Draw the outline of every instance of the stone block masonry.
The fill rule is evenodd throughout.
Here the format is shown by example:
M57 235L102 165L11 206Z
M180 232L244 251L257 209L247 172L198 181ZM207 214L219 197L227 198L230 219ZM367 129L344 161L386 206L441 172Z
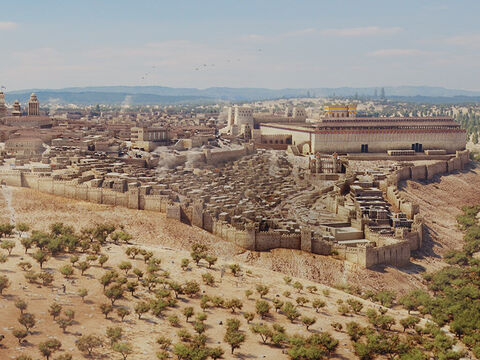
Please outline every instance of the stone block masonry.
M380 187L385 189L387 200L414 221L411 232L403 240L399 240L395 243L377 246L362 246L352 247L337 245L314 236L309 228L303 228L295 232L259 231L248 224L241 231L226 221L218 220L205 209L202 202L191 199L190 206L183 208L179 202L172 202L168 195L147 195L146 192L134 187L124 192L98 187L91 187L69 181L60 181L47 177L15 170L0 171L0 182L9 186L26 187L46 193L67 198L114 206L121 206L133 209L146 210L165 213L167 218L179 221L188 217L188 223L212 233L245 249L253 251L266 251L277 248L295 249L328 256L334 250L341 257L362 267L369 267L379 264L402 266L408 263L411 250L421 247L423 236L423 225L418 216L419 210L418 205L407 202L400 195L397 185L399 180L427 180L439 174L447 173L463 169L469 162L469 151L458 151L455 158L448 161L441 161L430 165L414 166L401 169L387 179ZM335 200L328 207L346 218L350 217L350 212Z

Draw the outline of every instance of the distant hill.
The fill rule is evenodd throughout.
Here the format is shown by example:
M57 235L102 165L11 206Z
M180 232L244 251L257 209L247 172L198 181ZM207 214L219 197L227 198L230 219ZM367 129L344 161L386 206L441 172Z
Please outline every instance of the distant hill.
M120 104L124 102L135 105L142 104L165 104L194 103L207 103L225 101L237 102L295 97L360 96L373 96L376 89L379 96L381 87L373 87L355 88L351 87L329 88L289 88L281 89L213 87L204 89L188 88L175 88L159 86L102 86L98 87L80 87L51 90L52 89L30 89L8 92L5 97L9 103L17 99L22 102L26 102L31 93L35 92L42 103L53 102L63 104ZM400 86L398 87L384 87L386 96L403 101L428 102L462 102L477 101L480 97L480 91L474 91L450 89L439 87L417 86Z

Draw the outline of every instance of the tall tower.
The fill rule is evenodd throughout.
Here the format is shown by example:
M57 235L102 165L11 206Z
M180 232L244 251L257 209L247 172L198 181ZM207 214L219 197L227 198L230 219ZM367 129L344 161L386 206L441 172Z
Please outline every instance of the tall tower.
M39 102L35 93L32 93L30 97L30 99L28 103L28 115L31 116L38 116L39 114Z
M21 116L21 108L20 104L18 100L16 100L13 105L13 106L12 116Z
M0 93L0 118L3 117L5 117L7 114L7 107L5 103L5 95L1 90Z

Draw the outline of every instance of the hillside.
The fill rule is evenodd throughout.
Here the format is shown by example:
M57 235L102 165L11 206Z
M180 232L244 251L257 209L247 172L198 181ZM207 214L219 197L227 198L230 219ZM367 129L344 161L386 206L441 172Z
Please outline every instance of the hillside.
M446 176L438 176L434 180L421 182L407 181L399 187L407 199L420 205L420 214L424 218L427 229L427 234L422 251L418 253L419 258L414 261L429 270L433 270L444 265L443 261L440 257L450 249L459 249L463 246L462 234L458 229L455 218L462 213L461 208L465 206L472 206L480 203L480 167L475 163L470 169Z
M344 97L363 96L372 97L380 88L376 87L300 88L271 89L265 88L246 88L212 87L204 89L188 88L177 88L161 86L96 86L92 87L81 87L58 89L29 89L6 92L6 102L12 102L16 100L28 99L31 93L35 92L42 103L53 102L63 104L93 104L97 103L108 104L120 104L125 101L127 97L130 104L167 104L189 102L205 102L232 101L236 102L299 97L322 97L337 96ZM441 103L464 102L471 102L478 101L480 92L455 89L448 89L440 87L418 86L398 86L396 87L384 87L387 97L401 101Z
M406 351L395 343L416 339L414 330L404 330L408 313L397 305L382 315L373 309L384 308L366 299L371 298L389 304L390 292L378 290L389 289L401 293L426 286L417 270L445 266L437 256L449 247L461 248L463 234L456 229L455 217L462 205L480 203L479 195L468 196L468 190L477 192L479 168L461 173L439 178L430 183L404 183L405 195L420 203L429 228L434 250L425 252L407 269L381 268L366 270L332 258L281 249L263 253L245 251L208 233L178 222L168 221L163 214L119 208L66 199L21 188L1 187L0 208L0 223L26 223L44 233L31 234L32 248L26 249L20 243L30 235L17 231L3 237L0 258L0 285L7 279L8 286L2 289L0 315L2 319L0 357L15 359L22 354L37 359L41 349L55 353L55 359L88 358L88 346L80 346L84 342L91 345L98 338L104 345L93 348L94 358L116 359L124 356L129 359L153 359L157 353L161 360L174 352L179 359L193 359L190 352L194 349L221 353L225 359L241 358L318 359L324 358L353 359L363 352L385 354ZM409 318L410 326L418 323L423 327L416 330L435 344L432 351L437 355L456 344L447 327L441 331L430 327L424 318ZM131 234L131 240L117 242L112 232L103 244L97 247L98 236L83 230L103 225L114 224L119 234ZM42 239L50 239L45 251L48 256L42 267L33 255L38 253ZM57 244L77 238L84 240L72 251L65 248L55 255ZM206 246L200 261L197 266L190 251L198 243ZM30 329L22 332L20 306L24 312L35 316L32 324L22 320ZM314 344L318 353L312 357L301 356L303 347ZM111 282L103 287L99 280L111 271L118 273ZM50 314L52 303L63 308L55 320ZM232 356L227 339L234 341L242 338ZM362 294L363 299L339 290L342 283L348 292ZM20 269L19 263L30 263L31 271ZM100 254L107 255L105 264L98 263ZM120 318L119 308L128 310L124 319ZM191 306L195 315L186 318L185 314ZM292 303L290 310L279 303ZM457 343L455 350L466 350ZM263 319L260 314L267 309L268 313ZM457 210L445 214L451 206ZM212 259L211 269L205 259ZM423 317L417 310L412 315ZM408 356L418 355L416 349ZM60 339L61 345L51 340ZM416 345L422 348L424 340ZM224 337L230 331L232 337Z

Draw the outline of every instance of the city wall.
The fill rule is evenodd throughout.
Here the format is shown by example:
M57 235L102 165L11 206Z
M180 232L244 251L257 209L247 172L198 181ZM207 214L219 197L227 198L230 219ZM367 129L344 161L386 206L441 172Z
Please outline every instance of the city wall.
M315 237L306 229L302 229L301 234L295 233L283 234L275 231L261 232L251 228L240 230L224 221L217 220L203 208L203 204L197 203L185 208L179 203L171 201L167 195L145 195L137 188L130 189L125 193L106 188L91 187L71 181L54 180L50 177L13 170L0 171L0 182L9 186L26 187L42 192L58 196L101 204L153 211L165 213L167 218L183 221L212 233L245 249L255 251L266 251L277 248L296 249L323 255L328 255L335 251L339 257L363 267L370 267L376 264L389 264L401 266L409 262L410 251L421 247L423 236L423 224L418 217L419 207L403 199L398 189L398 182L410 179L415 180L427 180L436 175L463 169L469 162L469 151L458 151L455 158L430 165L415 166L402 168L381 182L380 188L385 191L387 199L390 203L415 221L411 231L393 244L382 244L376 247L370 246L351 247L334 244ZM344 207L341 199L336 198L326 205L333 212L338 214L343 218L352 218L351 210ZM366 236L372 237L376 235L367 232ZM219 162L224 158L214 160Z

